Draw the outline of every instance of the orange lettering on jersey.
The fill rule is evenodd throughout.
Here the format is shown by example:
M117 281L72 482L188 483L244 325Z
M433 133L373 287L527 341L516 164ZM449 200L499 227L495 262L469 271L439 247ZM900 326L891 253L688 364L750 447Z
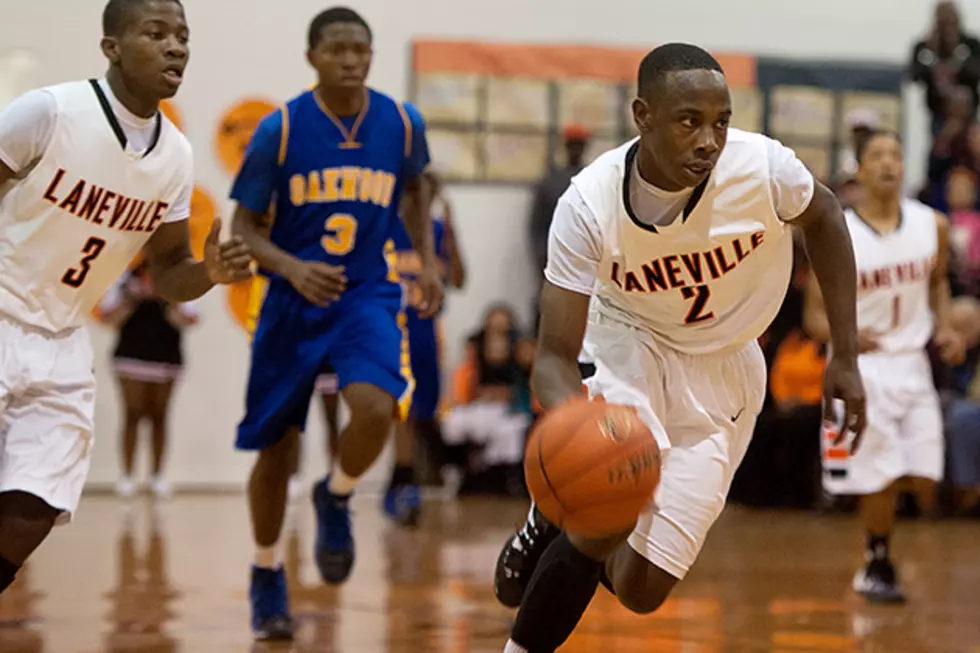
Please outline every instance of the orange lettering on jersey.
M660 259L649 262L651 263L640 266L643 273L650 292L656 292L658 289L663 290L669 289L661 266Z
M170 205L165 202L157 202L153 210L152 218L147 229L149 231L153 231L158 223L166 213Z
M64 176L65 170L59 168L56 172L44 193L43 198L53 204L57 205L59 201L55 193L59 184Z
M860 270L858 278L858 289L863 292L883 288L889 288L903 284L921 282L928 279L935 260L933 256L925 259L906 261L878 268Z
M712 279L716 279L720 278L721 274L719 271L713 256L712 252L708 251L704 251L702 255L709 269Z
M619 278L620 267L617 262L612 262L611 273L611 280L622 290L622 284Z
M152 231L170 204L163 202L147 201L125 196L109 189L93 184L79 177L65 199L60 199L57 191L66 174L65 170L59 169L55 174L44 193L43 198L73 216L96 225L104 225L110 229L117 229L121 231Z
M628 292L632 292L637 291L642 292L643 288L638 279L635 273L631 272L626 272L625 281L625 290Z
M732 241L732 245L736 255L737 263L739 263L747 257L748 253L743 251L741 242L738 238Z
M737 238L731 241L731 253L726 253L724 246L717 246L710 250L669 255L648 261L640 266L640 270L635 272L627 270L621 273L617 263L612 263L611 280L618 286L629 292L635 291L651 293L673 289L681 289L704 285L707 276L716 280L732 271L764 242L763 236L764 232L759 231L749 236L750 247L741 239ZM645 287L641 281L645 281Z
M79 179L78 181L69 194L59 206L61 209L73 214L77 211L79 203L82 197L86 183L84 179Z
M80 218L100 224L102 220L97 214L97 210L101 202L105 190L98 186L92 185L81 208L77 214Z
M685 285L684 281L679 278L678 276L681 271L681 269L678 263L678 256L674 255L670 255L663 258L663 262L667 273L667 277L671 288L677 288Z
M360 170L358 167L351 166L342 168L342 181L340 197L341 201L355 201L357 196L356 190L356 186Z
M139 202L131 200L125 197L117 197L109 224L110 228L115 228L120 219L125 214L127 209L132 213L132 211ZM125 224L126 220L125 217L122 222L118 225L121 230ZM107 193L107 198L110 193Z
M737 264L729 264L721 246L714 248L714 254L718 261L723 276L735 268Z
M702 284L703 276L701 266L701 254L696 252L692 254L682 254L681 258L691 277L695 284Z
M151 214L151 210L147 210L141 214L138 220L134 222L134 226L133 230L141 232L145 231L149 231L150 226L153 222L147 220ZM159 206L160 202L155 204Z
M328 202L338 201L339 196L339 169L333 168L329 168L322 171L323 177L323 201Z

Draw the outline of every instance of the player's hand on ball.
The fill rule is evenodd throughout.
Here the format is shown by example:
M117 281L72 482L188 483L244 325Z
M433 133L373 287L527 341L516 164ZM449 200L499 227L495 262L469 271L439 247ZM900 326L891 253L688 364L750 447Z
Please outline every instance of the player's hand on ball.
M249 278L251 274L250 266L252 259L251 250L239 235L233 236L229 241L219 242L221 223L220 218L215 218L205 244L204 253L204 259L211 282L217 284L231 284Z
M839 424L839 434L834 444L839 446L845 439L849 431L854 437L851 447L852 453L858 449L866 424L866 398L862 380L858 367L856 357L831 357L827 364L824 376L823 389L824 421L834 423L837 418L834 412L834 398L843 401L845 408L843 423Z
M334 266L321 262L303 261L297 260L286 272L285 277L303 297L312 303L319 306L326 306L339 299L342 293L346 290L347 280L344 266Z
M939 329L934 338L935 343L938 348L943 362L949 365L959 365L964 362L966 354L966 347L963 339L958 332L952 329Z
M418 309L420 317L425 318L432 317L437 314L441 306L444 294L444 289L437 265L426 265L420 270L416 282L420 291L420 299Z

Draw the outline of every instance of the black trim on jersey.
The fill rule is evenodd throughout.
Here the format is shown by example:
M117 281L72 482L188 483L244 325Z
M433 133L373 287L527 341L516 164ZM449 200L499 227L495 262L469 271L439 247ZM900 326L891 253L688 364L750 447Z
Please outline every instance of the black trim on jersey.
M118 120L111 107L109 101L97 79L90 79L89 82L93 89L96 95L100 105L113 131L123 150L125 150L128 144L128 140ZM146 158L155 148L159 141L162 130L162 120L159 109L156 114L156 120L154 133L149 146L140 158Z
M888 234L883 234L876 228L859 214L857 210L852 208L853 213L859 220L862 223L876 236L880 238L884 238L901 230L904 222L904 213L900 207L899 211L898 222L894 230Z
M631 175L640 144L638 140L628 150L625 157L625 171L622 189L622 199L627 214L635 225L650 232L658 233L656 226L641 222L636 215L630 201ZM683 211L682 221L686 222L686 220L696 207L702 198L710 179L710 174L706 179L696 186Z

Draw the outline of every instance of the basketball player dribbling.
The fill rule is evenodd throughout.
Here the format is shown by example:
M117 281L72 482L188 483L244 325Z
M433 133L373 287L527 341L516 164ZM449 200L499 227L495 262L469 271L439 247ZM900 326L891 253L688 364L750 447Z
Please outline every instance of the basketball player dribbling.
M791 150L764 136L730 128L731 100L721 65L697 46L673 43L652 50L638 67L638 97L631 106L640 137L603 155L576 176L558 204L551 228L537 357L531 378L536 397L547 411L583 391L577 363L587 325L596 371L586 382L590 396L635 407L664 452L662 479L652 504L632 530L601 541L559 531L532 508L528 524L506 544L498 562L495 591L502 603L520 606L506 653L551 653L568 640L601 582L631 611L643 614L655 611L690 569L724 504L733 474L746 451L765 392L766 367L757 341L781 306L792 268L792 225L802 230L818 280L824 290L836 356L827 364L824 393L845 401L847 430L860 433L864 424L864 394L858 369L855 312L855 271L849 237L839 204L829 190L815 180Z
M949 227L946 217L917 201L902 198L903 150L897 134L876 131L858 149L858 178L864 189L862 201L845 213L854 246L858 270L857 303L859 365L868 395L868 428L861 449L853 454L833 444L834 432L824 438L824 487L829 493L861 496L861 518L867 533L866 565L854 576L854 589L871 602L893 603L905 600L889 552L901 479L906 479L925 514L934 509L936 483L943 477L944 455L942 415L926 347L932 337L945 363L956 365L964 359L964 344L952 324L951 301L947 272ZM809 284L805 308L805 326L813 338L826 341L830 333L819 287Z
M32 91L14 100L0 115L0 553L0 591L10 585L20 567L56 524L66 523L76 509L90 463L93 440L94 394L93 353L83 324L92 309L143 246L157 292L173 302L189 301L202 295L217 283L230 283L249 277L250 252L238 237L219 245L217 220L207 240L204 262L195 261L190 251L188 221L193 184L192 149L183 135L158 109L160 102L178 91L188 59L188 29L181 3L176 0L110 0L104 9L102 51L110 63L105 79L72 82Z

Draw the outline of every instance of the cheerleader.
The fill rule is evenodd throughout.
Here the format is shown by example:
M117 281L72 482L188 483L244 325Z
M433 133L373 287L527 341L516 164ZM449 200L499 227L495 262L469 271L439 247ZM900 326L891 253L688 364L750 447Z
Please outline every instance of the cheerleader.
M198 318L194 303L171 304L155 296L145 265L141 263L123 275L104 297L100 305L102 321L119 329L113 356L113 368L119 383L124 405L122 440L122 475L116 486L117 495L131 497L137 490L134 474L139 428L145 421L151 428L152 472L150 488L157 497L166 498L171 494L171 487L162 474L167 442L167 418L173 387L183 368L181 341L183 329L196 323Z

